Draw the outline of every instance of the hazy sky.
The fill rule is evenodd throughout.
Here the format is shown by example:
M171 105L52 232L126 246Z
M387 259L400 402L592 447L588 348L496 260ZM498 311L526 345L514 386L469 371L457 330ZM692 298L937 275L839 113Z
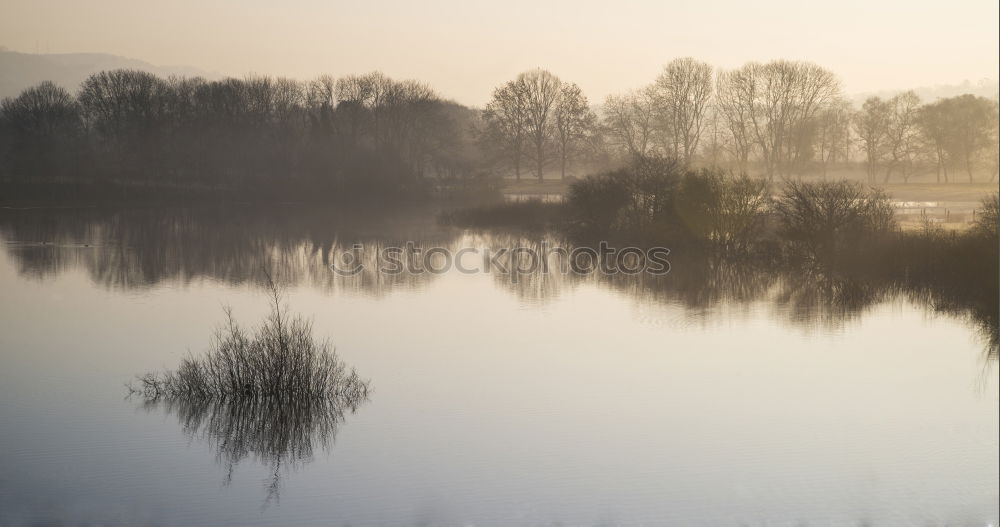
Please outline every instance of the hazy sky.
M836 72L850 93L998 78L1000 35L998 0L915 1L911 0L851 0L840 2L785 0L766 2L707 0L681 1L593 1L585 0L531 1L419 0L374 2L173 0L152 2L137 0L0 0L0 44L17 51L106 52L166 65L186 65L235 76L253 72L308 78L320 73L340 74L380 69L393 76L417 78L434 86L441 94L467 104L484 104L494 86L523 70L540 65L580 85L593 100L650 82L669 59L689 55L728 69L750 60L784 58L811 60Z

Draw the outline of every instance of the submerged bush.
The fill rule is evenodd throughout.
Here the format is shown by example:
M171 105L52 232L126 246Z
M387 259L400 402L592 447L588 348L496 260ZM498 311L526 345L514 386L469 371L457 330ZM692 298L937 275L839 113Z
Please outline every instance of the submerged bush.
M796 249L813 258L831 257L843 244L865 241L894 230L896 226L891 201L885 193L878 189L870 189L852 181L820 182L807 183L796 181L787 181L775 203L774 209L781 226L781 234Z
M278 290L272 285L271 312L258 327L247 331L236 322L230 310L226 309L227 323L217 330L211 347L203 355L186 357L175 371L143 374L128 388L148 399L177 398L201 400L276 399L315 400L319 399L357 401L367 398L369 384L341 361L327 341L316 341L313 335L311 322L298 316L290 317L283 308Z
M764 180L726 174L718 171L692 169L673 159L654 157L637 158L628 168L581 180L570 187L567 205L576 220L593 233L614 233L639 236L658 242L682 239L712 242L726 249L744 249L761 234L770 203L768 184Z
M629 203L630 197L626 183L627 173L625 169L589 177L576 181L569 187L566 202L576 220L582 223L585 227L597 230L602 230L610 228L618 217L618 212Z
M659 235L664 231L676 227L673 202L679 183L687 170L685 166L673 159L654 156L636 158L627 168L598 175L576 182L570 187L567 204L575 219L586 229L594 234L611 232L642 236Z
M696 239L709 241L724 249L741 251L749 249L752 243L762 236L766 218L770 208L769 184L766 180L742 175L738 176L705 170L688 173L682 180L677 196L675 206L678 218L682 221L687 232Z

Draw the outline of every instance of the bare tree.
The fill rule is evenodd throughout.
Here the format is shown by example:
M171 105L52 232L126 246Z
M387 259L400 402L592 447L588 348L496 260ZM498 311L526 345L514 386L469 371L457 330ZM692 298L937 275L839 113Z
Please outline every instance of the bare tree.
M108 137L125 138L151 130L164 113L165 95L168 87L165 81L149 73L137 70L115 70L102 72L89 76L81 86L78 98L88 123L97 128L99 132Z
M653 84L652 88L656 98L655 107L658 126L666 153L686 163L690 163L697 149L703 129L703 122L712 94L712 68L709 64L689 58L679 58L669 63Z
M912 90L892 97L888 102L888 120L884 130L885 136L884 140L887 157L883 183L888 183L894 171L900 172L905 182L912 176L914 159L920 146L919 141L918 113L920 105L920 99Z
M974 169L984 156L995 158L995 149L997 121L997 101L967 94L940 100L925 106L920 110L918 121L926 141L932 147L937 163L939 178L943 171L945 182L949 182L948 167L960 163L967 173L969 181L972 182ZM991 173L991 181L995 176L997 162L994 158L986 161Z
M737 125L736 135L746 128L754 144L759 149L768 176L789 174L806 157L801 154L804 144L795 137L806 128L818 112L829 104L839 93L839 82L831 72L811 63L778 60L765 64L749 63L735 72L730 72L722 76L721 91L726 93L719 98L725 101L724 106L730 106L728 113L734 117Z
M561 90L562 80L545 70L537 69L520 74L518 80L525 88L525 122L527 134L534 148L533 155L536 167L536 176L540 182L543 178L543 172L546 161L546 144L552 136L553 115Z
M570 155L593 127L596 118L590 108L586 97L576 83L564 83L561 88L555 112L555 129L560 161L560 178L565 180L567 161Z
M936 102L927 104L921 107L918 116L918 123L925 148L933 156L936 170L937 182L941 184L943 175L945 184L949 179L948 169L949 165L948 153L951 134L947 117L945 106L941 100Z
M81 108L67 91L46 80L36 86L26 89L19 96L0 100L0 130L11 135L10 145L0 143L0 159L7 161L0 168L0 174L9 170L22 177L39 172L61 174L76 164L71 162L76 145L75 141L82 132ZM4 134L0 134L0 139L5 139Z
M0 103L0 116L6 125L12 127L14 131L24 136L41 137L50 136L70 127L79 127L80 110L73 98L66 90L49 81L44 81L38 85L25 90L17 97L3 99Z
M852 111L850 103L843 99L837 99L817 115L817 147L822 176L826 178L828 167L838 161L845 162L849 159L850 143L851 139L850 134Z
M886 148L885 144L886 130L891 119L891 109L888 103L879 97L870 97L863 103L862 107L853 117L853 126L865 156L868 184L874 183L878 168L884 157Z
M95 130L103 152L108 155L108 172L123 171L133 177L154 175L164 164L164 135L169 131L167 105L169 101L169 86L166 81L147 72L136 70L113 70L93 74L84 81L79 92L78 99L86 124Z
M724 153L729 146L727 143L729 139L725 136L723 117L719 110L717 105L710 105L705 117L704 135L706 135L704 144L703 153L708 165L714 169L718 169L723 161Z
M629 155L642 157L650 154L653 129L653 103L655 99L651 90L647 88L620 96L613 95L607 97L603 108L604 120L604 125L607 130L611 143L626 151Z
M983 153L988 151L993 138L992 130L996 128L997 110L997 102L981 97L967 94L949 99L947 105L953 124L954 137L952 143L953 155L955 159L961 160L967 173L969 182L973 182L973 173L974 167Z
M325 107L332 109L336 104L336 81L331 75L322 75L310 81L305 85L305 98L307 107L314 109Z
M337 113L343 117L351 144L356 146L368 117L368 106L372 97L372 88L366 77L352 75L337 79L334 90L335 96L338 102L337 107Z
M758 89L756 77L757 68L746 67L728 72L720 71L716 76L716 108L728 132L728 145L739 172L744 173L748 172L750 155L754 148L753 121L752 117Z
M372 135L376 151L385 143L385 130L382 126L387 108L393 103L396 87L394 81L381 72L376 71L365 75L363 78L369 93L368 105L372 116Z
M499 146L511 159L514 168L516 180L520 181L521 175L521 166L525 140L527 135L527 90L525 85L519 77L494 90L493 96L482 115L486 126L486 140Z
M386 112L387 132L387 142L393 150L400 153L411 164L418 175L423 175L425 151L428 145L428 133L431 128L448 126L441 121L440 100L434 91L426 84L411 80L396 83Z

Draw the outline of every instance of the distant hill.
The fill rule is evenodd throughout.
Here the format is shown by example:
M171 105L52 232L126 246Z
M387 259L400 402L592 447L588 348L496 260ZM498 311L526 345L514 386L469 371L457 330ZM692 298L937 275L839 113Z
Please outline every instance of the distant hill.
M983 79L975 83L966 80L959 84L929 86L853 94L850 98L858 107L868 98L874 96L888 98L911 89L925 102L932 102L938 99L968 94L990 98L996 98L1000 89L1000 83L995 80Z
M0 98L17 95L24 89L45 80L50 80L74 93L84 79L93 73L105 70L124 68L144 70L165 77L172 75L190 76L200 76L210 79L218 78L223 75L190 67L178 66L158 66L140 60L101 53L31 54L0 49Z

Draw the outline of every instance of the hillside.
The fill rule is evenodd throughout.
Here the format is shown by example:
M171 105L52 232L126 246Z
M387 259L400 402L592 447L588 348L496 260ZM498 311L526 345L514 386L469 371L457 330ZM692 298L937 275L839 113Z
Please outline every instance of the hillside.
M0 50L0 97L15 96L24 89L45 80L50 80L72 92L76 91L82 81L91 74L103 70L126 68L145 70L164 77L172 75L199 76L210 78L219 78L220 74L183 66L159 66L140 60L102 53L31 54L5 50Z

